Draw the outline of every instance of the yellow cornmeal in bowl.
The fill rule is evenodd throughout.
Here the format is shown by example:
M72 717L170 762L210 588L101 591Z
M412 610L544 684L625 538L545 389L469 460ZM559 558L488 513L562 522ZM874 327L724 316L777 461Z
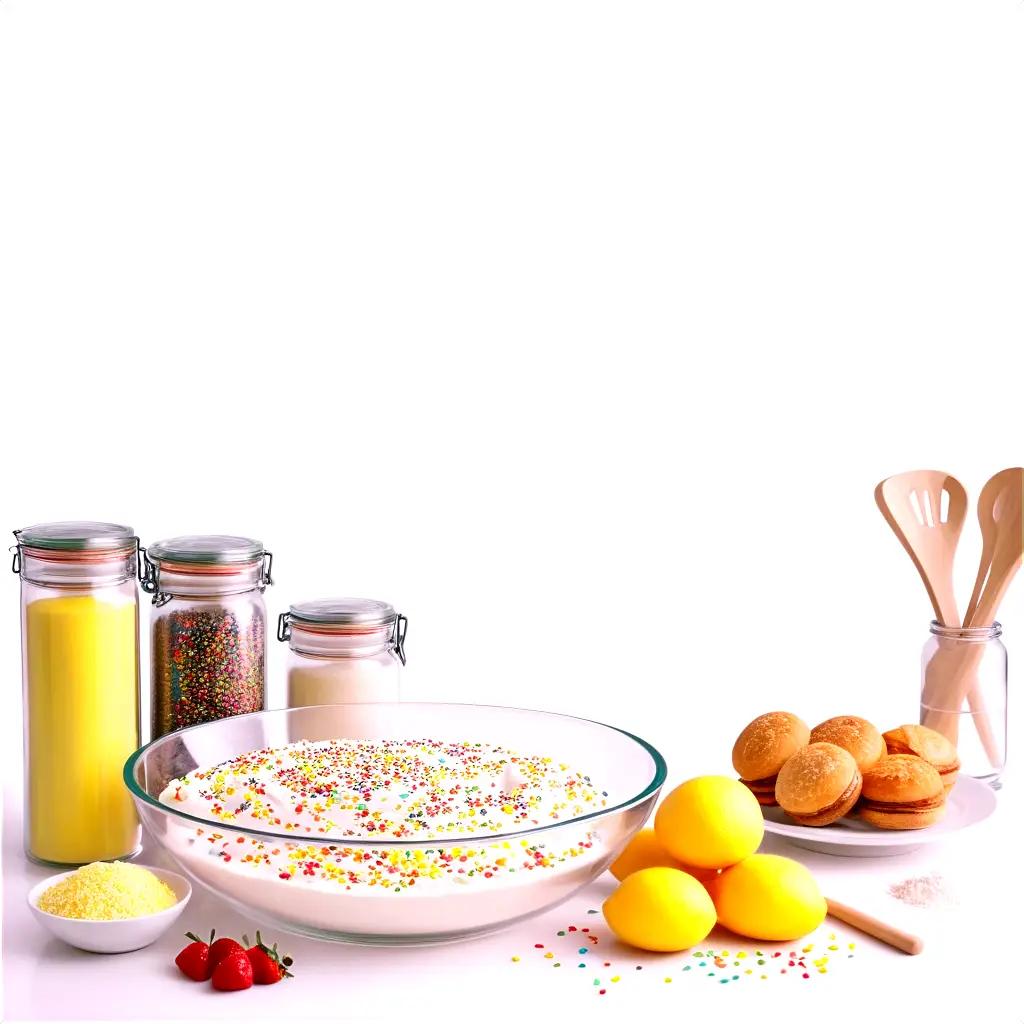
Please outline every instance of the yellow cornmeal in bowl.
M84 866L44 891L37 902L40 910L60 917L93 920L119 920L144 916L168 909L176 904L178 898L169 886L146 868L121 862L98 862Z

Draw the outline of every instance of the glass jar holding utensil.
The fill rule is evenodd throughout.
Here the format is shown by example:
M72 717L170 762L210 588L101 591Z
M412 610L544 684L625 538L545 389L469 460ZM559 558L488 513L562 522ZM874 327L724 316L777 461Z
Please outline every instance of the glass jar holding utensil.
M922 681L920 723L938 731L957 746L962 772L999 788L1006 757L1007 735L1007 653L1002 641L1002 625L998 622L974 628L946 627L933 620L922 655Z

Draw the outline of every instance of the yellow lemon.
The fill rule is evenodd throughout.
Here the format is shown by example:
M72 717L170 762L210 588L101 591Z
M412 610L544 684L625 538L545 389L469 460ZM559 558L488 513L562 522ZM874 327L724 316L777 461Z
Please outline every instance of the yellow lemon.
M653 828L644 828L633 837L620 855L611 865L609 870L620 882L633 872L649 867L656 866L673 867L678 869L683 866L663 848L657 838Z
M603 905L604 918L618 938L627 944L652 951L667 952L683 950L703 941L714 926L716 919L714 905L704 886L689 874L671 867L657 866L642 869L629 875Z
M755 854L725 871L708 885L721 924L737 934L756 939L786 941L801 937L817 928L823 921L827 912L826 902L813 875L805 866L789 858L766 854Z
M764 833L763 815L757 800L748 788L735 779L722 776L705 776L689 780L672 791L661 804L655 818L655 831L659 842L670 854L686 865L707 869L725 868L736 863L754 852L760 844Z

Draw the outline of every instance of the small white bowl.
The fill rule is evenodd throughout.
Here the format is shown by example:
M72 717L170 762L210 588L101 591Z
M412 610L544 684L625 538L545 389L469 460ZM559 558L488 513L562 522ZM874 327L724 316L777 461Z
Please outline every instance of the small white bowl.
M180 916L191 896L191 885L183 876L167 870L146 866L146 868L163 881L174 891L178 901L171 907L156 913L128 919L110 920L92 920L61 917L42 910L37 906L42 893L75 872L71 871L52 876L35 885L28 893L27 902L35 919L58 938L75 947L96 953L119 953L132 951L148 946L163 934Z

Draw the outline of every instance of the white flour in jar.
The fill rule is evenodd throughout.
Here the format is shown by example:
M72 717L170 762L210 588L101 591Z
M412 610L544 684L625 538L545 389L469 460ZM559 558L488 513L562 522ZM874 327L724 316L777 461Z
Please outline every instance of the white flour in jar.
M290 667L287 679L288 707L299 707L328 704L376 702L394 702L399 700L399 666L397 660L386 663L370 659L330 659L319 665L303 664Z

